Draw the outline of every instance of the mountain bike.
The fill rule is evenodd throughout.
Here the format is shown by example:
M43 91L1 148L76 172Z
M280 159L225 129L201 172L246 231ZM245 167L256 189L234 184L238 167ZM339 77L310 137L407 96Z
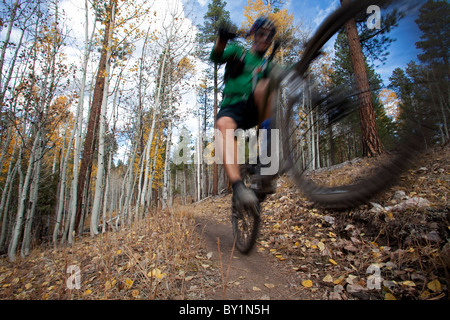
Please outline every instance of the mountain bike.
M328 16L306 44L299 62L287 68L274 68L271 73L268 94L273 91L277 93L272 104L273 129L279 130L280 158L281 167L278 176L285 174L293 180L304 196L318 206L330 209L345 209L355 207L364 203L398 179L424 147L425 142L432 132L427 116L417 111L417 115L411 116L391 128L377 128L384 133L383 148L383 156L368 158L361 158L364 147L360 142L363 129L360 124L364 105L363 99L368 94L375 102L384 86L374 80L366 88L349 83L331 88L326 88L315 80L311 69L316 61L336 38L337 34L347 26L348 21L368 19L368 8L380 8L386 18L393 12L417 12L420 1L359 0L345 3ZM249 253L257 239L260 222L260 207L238 209L233 203L232 210L232 224L236 247L242 253ZM345 168L338 179L327 171L313 170L319 167L329 167L358 157L364 164L362 169L355 172ZM242 171L255 175L247 164Z

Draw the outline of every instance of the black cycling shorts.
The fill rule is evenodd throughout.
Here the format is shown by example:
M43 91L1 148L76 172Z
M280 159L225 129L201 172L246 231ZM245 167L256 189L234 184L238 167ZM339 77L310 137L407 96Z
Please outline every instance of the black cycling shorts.
M221 107L217 115L217 120L222 117L229 117L233 119L236 123L238 128L245 130L252 128L259 124L259 113L255 103L253 94L251 94L247 100L243 100L237 103Z

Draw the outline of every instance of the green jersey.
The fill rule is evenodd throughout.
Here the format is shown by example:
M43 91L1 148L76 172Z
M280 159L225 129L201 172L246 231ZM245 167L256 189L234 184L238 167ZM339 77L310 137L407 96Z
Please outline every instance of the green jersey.
M223 92L224 96L221 106L225 106L237 103L247 99L253 91L257 81L266 76L270 65L265 58L247 51L239 45L232 43L226 47L222 55L215 54L214 48L210 55L210 60L220 64L228 62L234 58L239 59L243 58L243 62L244 64L242 72L238 75L234 77L229 77L225 82L225 87ZM229 68L228 64L225 68Z

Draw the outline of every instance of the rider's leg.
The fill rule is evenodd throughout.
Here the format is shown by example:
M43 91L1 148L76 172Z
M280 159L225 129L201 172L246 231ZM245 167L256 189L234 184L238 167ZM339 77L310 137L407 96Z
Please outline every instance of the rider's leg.
M239 165L237 162L237 142L234 138L234 131L237 127L236 122L230 117L224 116L217 119L217 126L221 133L221 138L219 135L218 139L222 139L223 151L222 156L225 170L229 179L232 184L233 194L233 205L240 207L256 207L258 204L258 200L255 194L252 190L247 189L242 181L240 173ZM234 159L227 159L227 155L229 155L234 151ZM227 130L229 130L229 134L227 134Z
M272 112L272 103L274 98L275 92L270 92L267 98L267 92L269 89L269 79L261 79L255 89L254 94L254 98L256 106L261 115L263 112L262 121L259 128L267 130L266 143L261 147L264 148L263 154L267 156L276 156L271 154L271 133L270 129ZM275 193L275 188L272 183L273 178L274 179L275 175L273 176L260 176L260 181L259 190L257 191L259 199L263 200L267 194L271 194ZM261 168L270 165L268 164L263 165L260 161L260 158L258 158L258 163L257 170L261 175Z
M222 140L223 150L222 156L225 170L227 175L229 179L232 184L237 181L241 180L241 177L238 163L237 162L237 143L234 138L234 134L233 136L228 135L228 137L232 139L230 142L227 138L227 130L233 130L233 131L237 129L237 125L233 118L224 116L217 120L217 126L222 135L221 136ZM232 162L228 162L226 155L230 155L230 154L234 153L234 159L232 159Z
M262 119L262 121L269 119L271 117L272 107L272 103L274 96L275 92L271 92L268 97L267 102L265 99L267 92L269 88L269 79L261 79L258 83L254 91L254 100L257 108L260 114L264 112Z

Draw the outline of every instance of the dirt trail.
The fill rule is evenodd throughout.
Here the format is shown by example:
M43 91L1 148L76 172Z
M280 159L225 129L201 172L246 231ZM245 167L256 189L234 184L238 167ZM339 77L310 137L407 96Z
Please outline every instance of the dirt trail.
M217 197L211 201L195 205L197 225L197 229L206 244L206 249L210 255L212 261L226 281L222 280L222 285L206 293L206 299L230 299L261 300L268 299L273 300L314 299L310 293L304 291L298 279L298 274L288 266L284 265L266 252L259 252L258 245L247 255L241 254L237 249L233 249L233 239L230 218L231 211L229 205L231 198L227 197ZM228 284L224 290L223 285L224 281Z

